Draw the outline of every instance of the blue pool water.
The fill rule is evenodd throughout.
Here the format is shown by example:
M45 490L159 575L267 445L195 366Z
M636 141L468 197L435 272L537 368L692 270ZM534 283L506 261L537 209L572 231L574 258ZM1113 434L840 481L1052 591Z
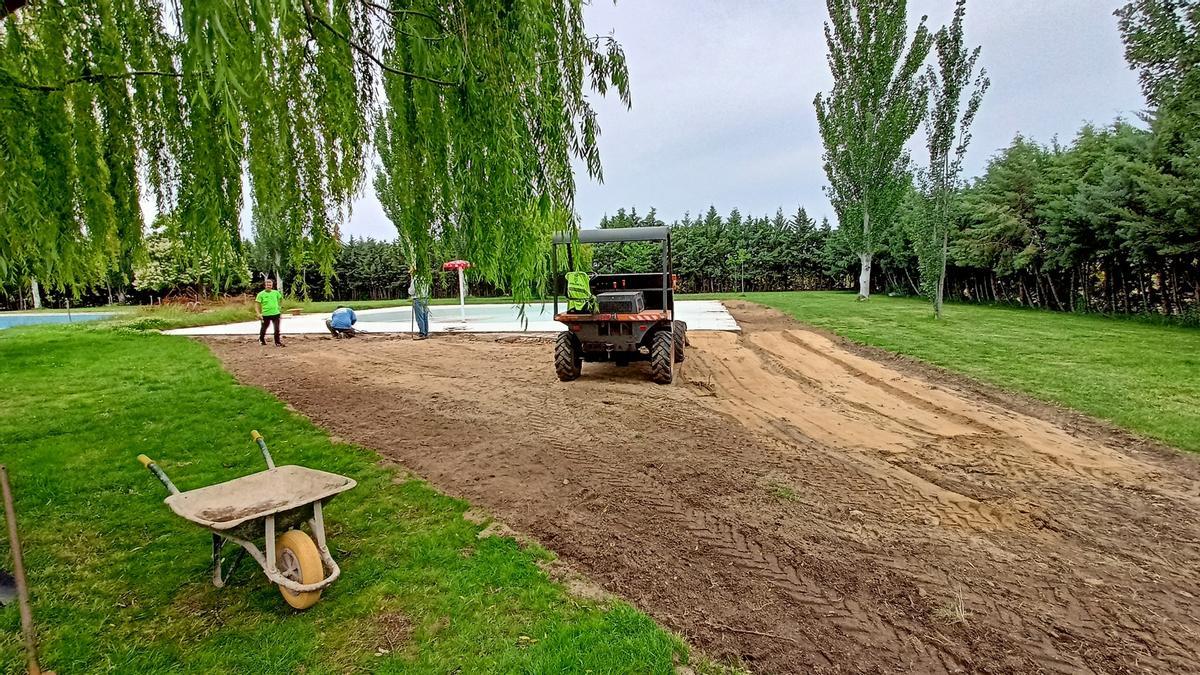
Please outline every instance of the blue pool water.
M16 326L55 323L77 323L108 318L114 315L108 313L73 313L69 315L65 313L41 313L19 314L6 314L0 313L0 329Z

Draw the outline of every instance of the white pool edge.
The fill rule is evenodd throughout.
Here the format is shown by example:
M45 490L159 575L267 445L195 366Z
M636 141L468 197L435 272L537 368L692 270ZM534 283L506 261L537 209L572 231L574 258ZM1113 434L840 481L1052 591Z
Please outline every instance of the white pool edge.
M430 333L511 333L552 334L566 329L565 325L550 318L551 311L541 312L539 306L527 306L527 322L523 324L517 320L515 306L506 304L471 304L468 308L511 311L515 320L479 322L470 319L465 323L448 314L458 314L458 305L438 305L431 307ZM710 300L676 301L676 318L686 322L689 330L708 331L740 331L740 326L720 301ZM391 334L409 333L412 329L411 319L396 321L370 321L372 315L395 313L411 314L411 306L356 310L359 320L355 327L368 333ZM260 327L257 321L206 326L201 326L163 331L169 335L198 336L257 336ZM281 335L328 334L324 324L327 314L304 314L297 316L285 314L281 322Z

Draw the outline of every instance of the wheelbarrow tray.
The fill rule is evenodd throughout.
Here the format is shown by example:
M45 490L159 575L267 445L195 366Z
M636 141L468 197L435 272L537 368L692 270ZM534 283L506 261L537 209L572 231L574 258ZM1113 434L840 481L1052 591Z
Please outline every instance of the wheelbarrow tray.
M209 486L171 495L164 500L171 510L184 519L215 531L228 531L245 523L272 515L296 510L312 503L326 500L335 495L355 487L356 481L345 476L294 465L286 465Z

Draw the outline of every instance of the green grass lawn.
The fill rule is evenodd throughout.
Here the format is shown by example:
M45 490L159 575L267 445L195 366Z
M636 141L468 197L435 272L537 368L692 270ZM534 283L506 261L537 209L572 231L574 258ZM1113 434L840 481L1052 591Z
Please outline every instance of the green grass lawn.
M481 528L462 519L467 504L378 466L374 453L335 441L264 391L238 385L203 345L189 340L126 330L75 326L0 330L0 455L11 472L45 667L64 673L107 671L125 673L162 672L671 673L674 662L688 660L685 646L643 614L621 602L599 605L570 597L537 566L552 555L534 546L522 548L510 538L476 538ZM134 458L141 452L157 459L181 489L200 487L265 468L248 432L262 430L279 464L295 463L352 476L358 487L334 500L326 510L327 531L344 573L316 606L304 613L292 612L252 561L244 561L227 588L216 590L209 579L210 534L173 515L162 502L166 491ZM0 608L0 672L22 672L17 607Z
M828 329L855 341L917 358L998 386L1073 408L1184 449L1200 452L1200 329L1151 323L1141 320L978 305L953 304L946 307L944 321L934 320L930 304L918 299L875 296L868 302L858 302L852 293L817 292L751 293L739 297L780 309L807 323Z

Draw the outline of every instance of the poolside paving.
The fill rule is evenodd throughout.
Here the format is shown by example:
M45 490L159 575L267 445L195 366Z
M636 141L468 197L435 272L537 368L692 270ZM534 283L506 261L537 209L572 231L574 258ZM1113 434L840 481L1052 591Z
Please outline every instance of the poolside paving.
M459 305L436 305L430 307L430 331L435 333L458 332L481 333L553 333L565 330L566 326L554 320L552 305L526 305L526 323L522 323L516 306L500 304L473 304L466 306L466 320L462 321ZM737 322L721 302L708 300L676 301L676 317L687 323L689 330L706 331L740 331ZM412 330L411 307L392 307L357 311L359 320L355 327L372 333L406 333ZM257 335L260 323L254 321L194 327L164 331L172 335ZM328 314L312 314L293 316L285 314L281 323L281 333L287 335L319 334L327 332L324 322Z

